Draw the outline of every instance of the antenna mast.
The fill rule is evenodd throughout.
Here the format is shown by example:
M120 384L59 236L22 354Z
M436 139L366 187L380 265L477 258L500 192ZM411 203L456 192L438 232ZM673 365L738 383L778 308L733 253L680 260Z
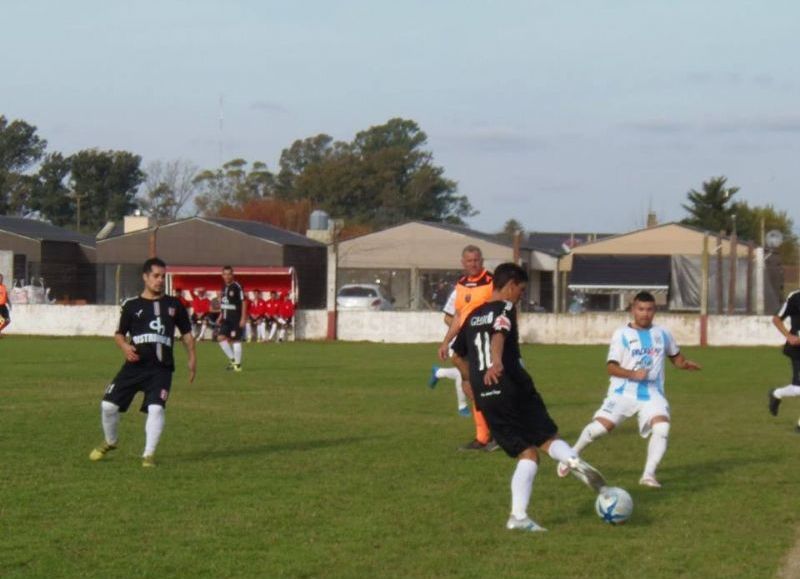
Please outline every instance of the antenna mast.
M218 124L219 134L218 153L219 157L218 162L220 169L223 163L223 132L224 110L224 105L223 94L221 93L219 97L219 115Z

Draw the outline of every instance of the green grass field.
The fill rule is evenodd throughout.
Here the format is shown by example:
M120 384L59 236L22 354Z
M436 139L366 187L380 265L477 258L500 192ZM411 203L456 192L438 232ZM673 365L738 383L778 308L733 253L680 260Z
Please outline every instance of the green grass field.
M436 347L429 345L396 345L303 343L245 347L245 373L225 373L222 353L211 343L200 344L198 382L187 386L181 351L156 470L140 467L144 418L138 411L123 416L119 450L106 462L90 463L87 452L102 440L98 399L122 361L110 339L54 339L8 337L0 341L2 361L0 431L3 463L0 484L0 577L482 577L773 577L800 524L797 499L799 436L792 431L800 404L787 401L778 420L766 414L766 387L787 383L789 365L776 348L684 350L706 368L700 375L668 370L667 391L674 413L670 447L659 473L665 488L659 491L637 487L646 448L632 421L589 448L583 456L603 470L610 482L630 490L636 504L633 519L623 527L608 527L593 514L593 494L574 479L557 479L553 462L545 456L535 483L531 514L551 532L536 536L505 531L513 461L501 453L456 453L456 447L471 438L471 420L458 417L451 382L444 381L432 392L425 385ZM525 346L525 360L565 438L572 444L606 391L603 347Z

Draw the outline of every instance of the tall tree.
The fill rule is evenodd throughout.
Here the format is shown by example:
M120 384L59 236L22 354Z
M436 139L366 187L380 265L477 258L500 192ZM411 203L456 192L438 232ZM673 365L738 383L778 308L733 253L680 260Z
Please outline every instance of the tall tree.
M359 192L366 206L356 208L356 214L350 216L380 226L391 225L413 219L462 223L464 218L475 214L466 197L457 195L457 183L444 177L444 169L433 164L433 154L423 148L427 143L427 136L413 120L395 118L382 125L374 126L357 134L351 146L352 151L361 161L359 169L360 185Z
M60 153L56 152L46 155L35 175L31 176L31 188L29 198L29 208L38 211L55 225L76 227L76 214L75 199L70 196L70 191L66 185L66 179L71 169L71 162Z
M190 199L195 195L198 185L195 180L198 174L198 168L190 162L183 160L164 161L158 160L148 164L145 169L145 179L142 192L139 198L140 205L161 223L177 219L182 213Z
M333 138L325 134L320 134L301 140L296 140L289 148L283 149L279 162L280 169L277 178L276 194L282 198L290 198L298 196L297 180L306 170L310 166L322 163L347 144L341 143L334 143Z
M327 135L320 135L295 143L283 152L281 159L281 172L278 178L280 195L288 198L309 200L335 217L379 227L414 219L457 222L475 213L467 198L456 194L456 183L444 177L444 169L434 164L432 152L425 150L427 136L414 121L396 118L382 125L374 126L357 134L351 143L335 142Z
M93 232L97 230L109 220L118 220L131 212L137 205L135 198L138 188L144 180L144 173L140 170L141 157L126 151L102 151L94 149L80 151L69 158L71 165L70 186L76 202L81 208L80 230L86 229Z
M524 232L524 228L522 224L517 219L511 218L504 223L503 229L501 233L511 238L518 232Z
M47 142L36 134L37 128L21 120L14 120L9 122L5 116L0 115L0 213L21 212L26 206L26 196L30 190L30 183L24 173L43 156Z
M204 170L195 177L194 182L198 188L198 193L195 199L195 203L200 213L211 215L217 214L224 207L240 207L248 201L270 197L274 194L275 186L275 175L268 170L267 164L260 162L254 162L251 169L247 169L248 162L243 159L235 159L224 164L219 170Z
M739 187L726 187L727 177L719 176L702 183L702 192L692 189L687 193L688 203L681 206L691 215L681 223L713 231L724 230L730 234L733 224L732 217L734 213L732 201L733 196L739 191Z

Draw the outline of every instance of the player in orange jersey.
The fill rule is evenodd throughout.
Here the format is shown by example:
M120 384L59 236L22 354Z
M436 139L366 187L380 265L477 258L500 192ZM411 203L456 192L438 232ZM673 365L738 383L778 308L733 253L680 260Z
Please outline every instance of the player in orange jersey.
M3 275L0 273L0 337L2 332L10 323L10 317L8 295L7 289L3 282Z
M443 362L449 357L455 360L456 356L451 349L452 342L458 334L462 324L471 312L490 300L493 290L493 279L491 274L484 268L482 252L477 246L469 245L462 250L462 257L461 262L465 274L458 280L455 289L455 314L450 321L450 325L438 352L439 357ZM477 450L492 451L498 449L497 445L492 439L488 425L483 415L473 404L473 416L476 430L475 437L472 441L461 447L461 450ZM473 398L468 376L462 374L462 386L465 394L471 399Z

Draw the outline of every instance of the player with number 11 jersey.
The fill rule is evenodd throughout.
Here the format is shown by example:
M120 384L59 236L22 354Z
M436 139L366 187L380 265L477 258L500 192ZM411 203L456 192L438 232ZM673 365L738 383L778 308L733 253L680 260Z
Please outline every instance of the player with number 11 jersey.
M518 264L504 263L494 271L494 285L491 301L475 309L466 317L453 347L459 364L466 358L469 366L469 376L476 405L483 412L496 442L509 456L519 461L511 481L512 499L512 511L506 526L509 530L517 530L533 532L545 530L528 516L528 508L534 479L538 469L539 453L543 451L557 461L566 462L577 477L596 491L605 486L605 480L599 472L577 456L576 452L564 441L558 437L557 428L531 378L521 364L515 304L520 300L527 286L528 274Z

